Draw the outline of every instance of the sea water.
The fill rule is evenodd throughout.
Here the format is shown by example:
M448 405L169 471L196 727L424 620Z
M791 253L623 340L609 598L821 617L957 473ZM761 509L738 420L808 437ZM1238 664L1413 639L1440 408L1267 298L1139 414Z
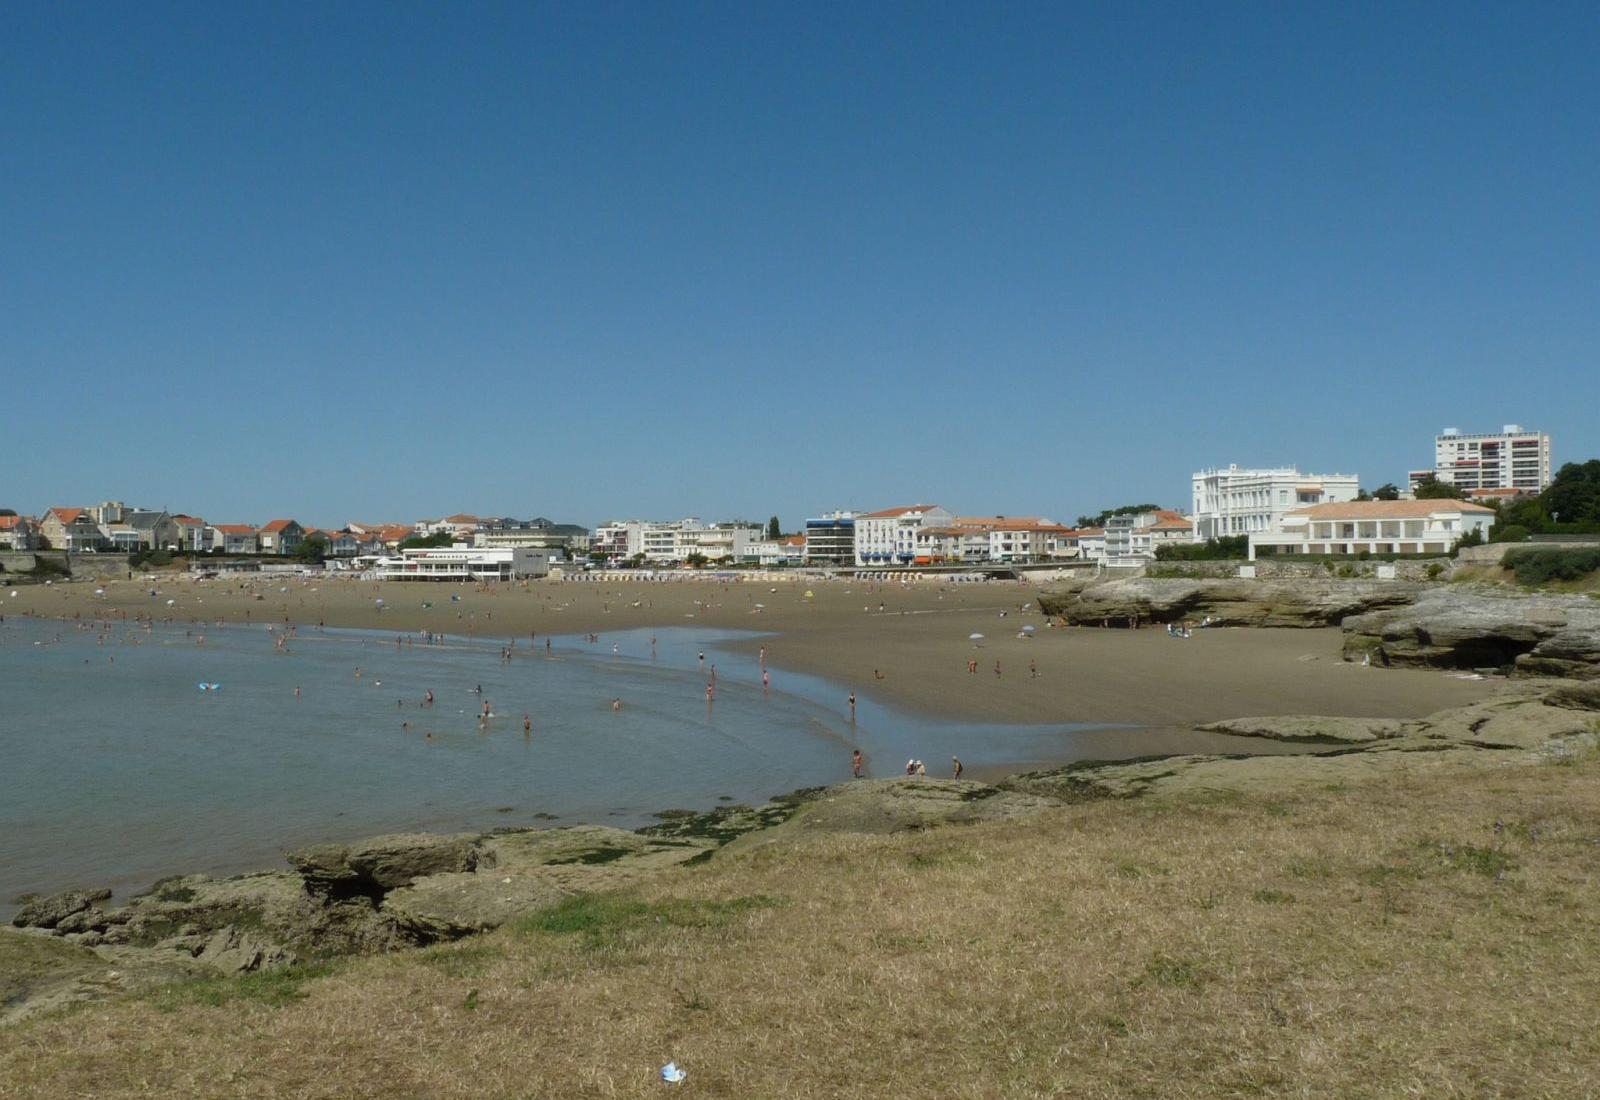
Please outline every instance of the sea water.
M595 822L637 827L663 809L762 801L776 793L849 779L851 749L860 746L874 775L900 774L910 756L926 760L933 774L946 774L952 753L970 766L1076 757L1073 726L1004 726L928 721L861 699L852 722L845 687L769 665L771 688L763 688L757 657L722 648L741 634L685 627L566 637L518 639L505 660L506 639L429 643L424 635L301 627L285 640L285 627L77 623L10 617L0 623L0 914L18 893L102 885L126 892L166 875L278 867L287 846L406 830L455 831L507 825ZM715 670L715 699L708 705L704 687ZM485 701L494 716L479 723Z

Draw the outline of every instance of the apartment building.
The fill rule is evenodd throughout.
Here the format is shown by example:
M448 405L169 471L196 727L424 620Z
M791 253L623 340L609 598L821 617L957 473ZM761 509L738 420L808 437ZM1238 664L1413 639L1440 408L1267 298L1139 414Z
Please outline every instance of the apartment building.
M1540 493L1552 480L1551 440L1548 434L1523 429L1520 425L1508 424L1497 434L1462 434L1455 428L1447 428L1435 438L1435 462L1431 469L1409 471L1411 487L1430 476L1471 493L1482 490L1517 490L1529 493Z
M819 517L809 518L805 521L805 560L812 563L842 565L849 564L855 561L855 527L857 512L840 510L826 513Z

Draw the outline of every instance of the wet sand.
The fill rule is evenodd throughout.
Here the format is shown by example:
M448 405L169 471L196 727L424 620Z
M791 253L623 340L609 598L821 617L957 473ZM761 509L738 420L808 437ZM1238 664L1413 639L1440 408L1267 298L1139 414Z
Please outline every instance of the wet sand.
M854 581L632 582L547 581L474 587L432 583L375 583L336 578L195 579L166 573L155 578L23 587L0 601L0 613L92 618L111 614L189 621L317 624L407 632L423 630L526 643L534 635L598 633L645 627L696 626L769 632L773 637L739 643L747 651L766 645L770 666L825 676L856 695L931 716L1010 723L1117 723L1172 728L1236 717L1289 714L1416 717L1483 698L1495 685L1436 672L1365 668L1339 660L1339 630L1205 629L1182 641L1156 629L1052 628L1035 607L1038 588L1010 582L962 585L925 581L905 586Z

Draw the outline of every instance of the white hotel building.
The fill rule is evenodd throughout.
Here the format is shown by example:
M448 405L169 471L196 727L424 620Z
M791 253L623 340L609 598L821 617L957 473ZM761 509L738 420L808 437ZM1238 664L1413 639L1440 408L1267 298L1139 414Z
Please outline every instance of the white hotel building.
M712 561L728 558L741 562L756 559L754 545L764 539L761 526L729 523L705 524L693 517L671 522L617 521L603 524L595 530L591 543L592 549L622 559L640 555L654 563L674 563L686 561L691 554L699 554Z
M918 555L918 534L924 528L948 528L953 526L953 515L938 505L919 505L893 508L857 515L854 524L855 546L855 562L857 566L908 566L914 564Z
M1244 469L1234 464L1224 469L1203 470L1192 475L1193 540L1200 543L1209 539L1276 531L1287 512L1313 505L1354 500L1359 493L1359 478L1353 474L1303 474L1295 468Z
M1430 476L1469 492L1491 489L1505 489L1531 493L1541 493L1551 482L1551 442L1549 434L1521 429L1520 425L1510 424L1497 434L1461 434L1456 428L1448 428L1435 438L1435 463L1433 469L1410 471L1409 476L1411 487Z

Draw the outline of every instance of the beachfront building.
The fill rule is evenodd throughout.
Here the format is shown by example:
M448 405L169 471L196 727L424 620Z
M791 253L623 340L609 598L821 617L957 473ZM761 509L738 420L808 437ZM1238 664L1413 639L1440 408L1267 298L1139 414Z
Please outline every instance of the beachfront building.
M596 528L590 540L590 553L597 553L614 560L624 560L643 554L643 531L645 524L640 521L609 521Z
M349 530L333 530L312 528L306 530L304 538L306 542L319 538L324 544L324 552L326 556L340 558L353 558L361 552L361 541Z
M374 572L378 579L405 581L476 582L498 580L512 580L545 576L550 572L551 555L549 551L515 547L499 548L481 548L458 544L451 547L407 548L395 556L377 559Z
M0 549L19 551L34 550L35 535L33 522L29 517L20 515L0 515Z
M39 521L38 535L50 548L76 552L93 552L105 548L109 545L90 509L70 507L49 508Z
M918 554L917 535L924 528L950 528L955 517L938 505L919 504L864 513L855 517L855 562L857 566L909 566L915 563Z
M748 550L749 555L760 565L767 568L796 566L805 563L805 535L792 535L774 539L764 539L750 543Z
M841 510L825 513L820 517L808 518L805 522L805 545L804 558L807 563L845 565L855 561L855 529L856 515L854 511Z
M305 529L293 519L276 519L261 527L259 534L259 551L264 554L287 555L294 553L304 543Z
M206 552L212 549L211 536L212 528L202 519L181 513L171 517L177 531L177 540L178 548L187 552Z
M1409 471L1411 489L1430 476L1468 492L1483 490L1518 490L1529 493L1542 492L1552 481L1551 440L1548 434L1523 429L1520 425L1508 424L1499 433L1461 434L1456 428L1447 428L1435 438L1435 463L1431 469Z
M1156 560L1158 549L1163 545L1193 542L1193 524L1185 517L1171 509L1157 509L1152 511L1117 515L1110 518L1104 531L1103 561L1112 566L1131 566L1148 564Z
M253 554L259 552L260 547L258 531L254 525L244 524L221 524L211 526L212 548L228 554Z
M990 561L990 534L988 530L976 527L951 525L918 527L913 534L915 551L910 565L970 564Z
M574 524L558 524L546 518L540 517L530 520L501 519L480 522L471 539L473 545L484 547L519 547L564 551L570 554L582 554L589 549L591 539L588 529Z
M171 515L165 511L139 510L130 510L125 513L124 522L138 533L137 548L145 550L180 550L180 528Z
M1496 515L1493 509L1468 502L1449 499L1362 501L1328 503L1292 511L1284 517L1280 530L1250 535L1249 556L1252 561L1261 555L1447 554L1463 536L1473 532L1485 537Z
M1225 468L1203 470L1192 474L1192 541L1203 542L1209 539L1276 531L1281 520L1289 511L1318 504L1354 500L1359 492L1359 477L1353 474L1303 474L1295 467L1243 469L1235 464Z
M1047 518L994 516L990 517L956 517L954 527L976 529L986 532L988 543L986 560L997 563L1025 563L1043 561L1052 555L1052 541L1070 531L1067 527Z

